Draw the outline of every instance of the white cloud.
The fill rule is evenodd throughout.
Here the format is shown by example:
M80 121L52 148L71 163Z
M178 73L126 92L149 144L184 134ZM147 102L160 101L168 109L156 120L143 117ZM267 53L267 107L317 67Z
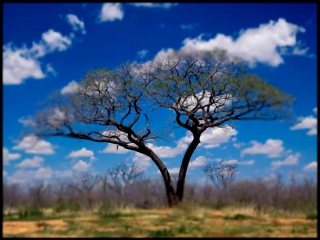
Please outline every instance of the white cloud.
M167 8L167 9L172 7L178 5L178 3L153 3L148 2L144 3L129 3L135 6L135 7L139 7L156 8Z
M58 171L58 170L54 172L54 175L58 178L67 178L72 176L73 174L74 173L70 170L66 170Z
M42 39L45 44L47 54L57 50L60 51L64 51L70 46L72 42L71 41L68 37L64 36L62 36L62 34L51 29L46 32L42 34Z
M38 154L45 154L47 155L54 154L54 152L52 146L49 142L47 142L44 140L40 140L34 135L31 135L24 137L20 143L16 146L15 146L11 149L19 150L23 150L27 153Z
M180 168L176 167L177 168L172 168L168 169L169 174L172 176L174 174L179 174Z
M64 51L68 49L71 45L72 43L71 38L72 40L72 34L70 37L66 36L64 36L59 32L54 31L53 29L49 29L48 31L43 33L41 41L38 43L34 43L33 41L33 46L28 51L29 54L34 58L39 58L44 56L55 51Z
M229 126L227 126L223 129L219 128L213 129L212 128L208 129L201 135L200 139L201 143L200 142L199 147L209 148L213 148L218 147L223 143L228 142L232 136L237 134L236 130ZM191 142L193 138L192 134L188 131L185 136L179 139L175 147L163 146L157 146L152 143L147 143L147 147L151 148L160 158L172 158L184 153L188 146ZM114 146L110 147L108 143L108 145L109 152L117 153ZM119 145L120 152L121 150Z
M189 168L191 169L204 166L207 163L208 159L202 156L197 157L193 162L192 160L189 164Z
M121 146L115 144L111 144L109 143L106 148L101 151L98 152L101 153L107 153L124 154L130 152L130 150L126 149Z
M183 141L184 140L179 140L176 147L161 146L157 146L152 143L147 143L147 147L151 148L160 158L172 158L178 155L179 154L183 153L187 146Z
M38 179L49 179L51 178L53 173L50 167L45 167L47 168L42 167L44 168L39 168L35 173L35 178Z
M149 50L142 50L137 53L139 58L143 58L147 55L148 51Z
M151 166L151 159L148 157L140 153L137 152L136 151L132 160L136 166L137 166L143 170L145 171L145 170Z
M122 20L124 13L122 7L120 3L104 3L101 10L98 21L101 23L102 22L118 20Z
M22 168L36 168L41 167L41 166L44 161L45 160L41 157L35 156L34 157L30 159L28 158L23 161L19 164L16 164L17 167Z
M15 160L21 157L21 155L16 153L17 154L14 154L10 153L8 149L4 147L3 148L3 164L5 165L9 165L10 160Z
M66 15L67 22L72 26L73 31L79 31L83 34L86 34L85 25L84 27L84 22L79 20L77 16L72 14L67 14L69 15Z
M256 162L253 160L247 160L249 161L243 161L237 163L240 165L252 165Z
M270 164L274 167L279 167L283 165L294 165L298 164L299 156L300 158L300 153L297 153L293 155L289 155L284 161L275 161Z
M313 110L315 113L316 115L317 113L317 108L316 106Z
M3 177L6 177L7 175L7 173L4 169L3 171Z
M318 162L314 161L310 163L303 168L304 171L317 171L317 163Z
M184 108L185 108L190 111L192 111L199 103L201 106L205 106L209 104L210 100L211 95L213 94L208 91L204 92L204 96L202 92L196 94L196 97L192 96L191 97L183 98L180 100L179 107ZM229 106L232 102L232 97L230 96L222 95L224 96L215 97L215 103L210 105L209 110L212 111L218 111L222 110L227 106ZM203 99L199 102L198 99L202 97L203 95ZM215 109L217 108L218 110Z
M77 151L71 151L71 153L66 157L71 158L86 157L94 157L94 155L93 151L89 150L85 149L87 148L83 148Z
M50 167L43 167L36 170L30 170L20 169L14 172L8 179L11 182L21 183L25 183L34 179L50 179L52 176L52 171Z
M41 64L37 59L55 51L64 51L72 45L71 37L62 36L62 34L51 29L50 29L42 34L42 38L39 43L33 42L31 49L24 46L20 48L15 47L12 43L7 44L3 46L3 84L21 84L25 80L29 78L40 79L45 78L46 74L41 70ZM54 70L50 64L47 64L46 69L47 72L55 73Z
M312 116L307 116L309 117L303 117L299 118L299 120L300 122L296 124L292 127L289 129L292 130L309 129L309 132L308 130L307 135L317 135L317 118L316 118ZM317 112L317 108L316 109L315 107L314 112Z
M90 163L87 163L82 160L79 160L72 168L76 171L87 171L89 169L90 165Z
M13 47L12 44L8 44L3 47L3 84L20 84L26 79L30 78L41 79L45 77L45 75L41 69L39 61L35 58L27 57L29 50L24 47L20 49Z
M75 81L74 80L72 81L66 86L61 89L61 94L67 94L72 93L70 94L78 92L79 88L79 84Z
M208 51L213 51L217 49L222 49L226 50L229 57L239 57L249 62L250 66L253 67L258 63L266 64L275 67L284 62L282 55L287 55L291 50L291 54L296 54L301 55L307 51L299 49L298 43L295 36L300 32L305 32L305 29L297 25L289 23L284 19L280 18L276 21L271 21L266 24L262 24L256 28L250 28L245 30L241 30L237 39L234 40L231 36L227 36L223 34L219 33L215 37L205 41L202 34L195 38L187 38L183 41L183 45L178 52L180 54L192 55ZM165 49L167 50L162 50L156 55L155 59L170 58L172 59L173 55L173 49ZM285 52L282 50L286 48Z
M191 24L183 25L183 24L179 26L183 29L191 29L195 28L196 24Z
M230 159L232 160L222 161L221 164L224 165L229 165L238 164L238 160Z
M55 77L57 74L50 63L49 63L47 64L46 65L46 73L50 73L54 75Z
M240 149L241 145L240 143L234 143L233 146L238 149Z
M49 116L48 115L47 121L48 119L48 123L50 123L52 127L57 127L63 123L65 121L66 117L64 112L63 112L58 108L54 108L53 111L54 111L53 115Z
M201 143L198 145L208 149L209 148L215 148L220 146L220 144L228 142L230 138L238 133L235 129L229 126L225 126L224 128L214 128L216 129L209 128L203 132L203 133L200 138Z
M283 153L284 149L283 145L282 147L283 142L282 140L272 139L268 139L265 144L262 144L256 141L251 141L252 147L247 148L241 151L241 157L242 157L246 154L267 154L270 158L278 157Z

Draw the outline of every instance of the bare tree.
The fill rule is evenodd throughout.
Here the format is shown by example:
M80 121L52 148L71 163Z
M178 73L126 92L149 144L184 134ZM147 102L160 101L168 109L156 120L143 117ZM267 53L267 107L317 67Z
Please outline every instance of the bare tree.
M203 171L209 179L213 182L216 187L220 189L221 188L224 190L226 190L230 184L234 181L236 172L238 171L238 164L235 162L225 161L221 161L218 163L212 164L208 164L204 166Z
M202 133L209 128L218 128L231 129L226 125L237 120L251 120L255 119L268 120L283 119L287 114L288 106L293 103L292 97L263 81L259 77L242 72L242 65L232 61L219 61L186 59L182 60L153 61L141 64L135 63L128 63L114 70L101 69L89 71L79 85L79 90L76 94L63 95L55 94L48 102L48 107L38 112L34 120L37 127L31 132L40 137L57 136L114 144L119 147L138 152L148 157L155 163L162 175L164 182L169 206L173 206L176 202L182 201L186 174L189 162L195 150L199 144ZM164 163L154 151L147 141L165 136L170 129L167 124L160 131L151 125L156 120L161 109L168 110L169 119L173 120L170 126L181 127L191 133L192 138L182 159L176 191L174 189L170 175Z
M21 203L21 199L23 195L23 192L20 185L17 183L9 183L5 181L3 183L3 207L4 209L8 208L12 208L16 207Z
M29 185L28 191L30 199L32 199L33 204L34 204L39 207L45 207L48 203L48 199L46 199L46 195L51 193L51 186L50 184L46 184L42 181L39 181L32 185L27 184Z
M144 171L133 163L130 167L128 164L124 163L119 163L113 168L108 170L108 173L111 178L112 179L114 184L114 188L112 189L116 190L118 198L118 203L120 200L121 195L124 195L127 199L127 194L126 189L130 186L136 181L143 178Z
M78 187L77 188L78 192L82 193L81 195L85 197L86 197L87 203L90 210L94 209L93 208L93 192L94 188L100 180L100 176L97 174L84 172L75 177L80 183Z

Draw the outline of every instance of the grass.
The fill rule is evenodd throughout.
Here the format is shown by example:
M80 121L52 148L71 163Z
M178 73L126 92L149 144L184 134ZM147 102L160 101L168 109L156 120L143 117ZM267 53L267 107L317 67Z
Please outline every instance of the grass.
M228 220L241 220L252 219L253 217L248 215L242 214L236 214L232 216L223 216L223 219Z
M311 220L317 220L317 213L307 213L306 215L306 219Z
M255 213L251 208L228 208L220 210L214 210L197 206L181 205L172 209L159 209L147 210L128 208L111 208L99 213L79 212L73 212L71 216L69 212L63 212L59 213L42 210L42 214L37 215L37 211L29 211L26 218L18 219L18 211L7 214L7 218L16 216L15 221L8 221L8 219L3 218L3 233L4 237L114 237L284 237L306 236L313 237L317 237L317 227L316 214L294 218L287 216L279 218L271 217L267 214ZM61 227L57 228L60 223Z

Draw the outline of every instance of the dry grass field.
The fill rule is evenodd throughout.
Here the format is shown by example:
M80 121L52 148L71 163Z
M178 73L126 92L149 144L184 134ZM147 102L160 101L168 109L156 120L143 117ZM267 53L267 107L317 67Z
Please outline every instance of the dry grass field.
M257 212L252 208L228 208L221 210L212 210L212 209L181 204L183 205L173 209L158 209L144 210L140 209L124 208L102 212L81 212L73 213L69 212L55 213L49 210L44 211L44 216L32 216L21 219L17 214L12 213L4 216L3 223L3 236L6 237L312 237L317 238L317 220L316 216L308 216L300 214Z

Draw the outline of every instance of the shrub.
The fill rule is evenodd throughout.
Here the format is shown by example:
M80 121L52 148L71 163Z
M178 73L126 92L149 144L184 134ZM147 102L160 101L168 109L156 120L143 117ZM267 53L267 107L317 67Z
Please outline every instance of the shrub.
M224 216L223 219L230 220L241 220L252 219L252 216L247 215L243 214L236 214L232 216Z
M317 213L307 213L306 216L307 219L310 220L316 220L317 218Z
M76 212L80 210L81 210L82 206L81 203L67 200L63 200L54 206L54 211L58 213L61 212L70 210L68 211L71 211Z
M19 209L17 213L19 218L22 219L28 218L31 217L41 217L43 216L43 212L41 208L37 207L38 206L30 205L32 206L27 206Z

